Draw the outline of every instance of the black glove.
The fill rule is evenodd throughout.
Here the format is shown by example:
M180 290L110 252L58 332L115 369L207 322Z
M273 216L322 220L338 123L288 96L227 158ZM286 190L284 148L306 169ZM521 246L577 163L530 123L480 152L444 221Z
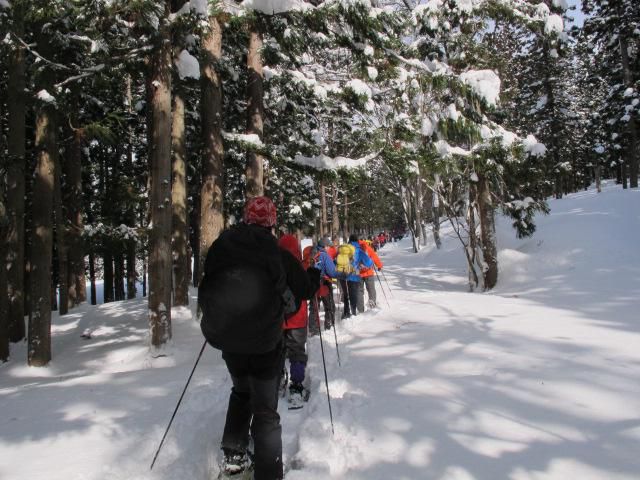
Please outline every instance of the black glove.
M320 270L314 267L310 267L306 270L308 275L311 286L311 291L315 294L319 290L320 286L320 282L321 274Z

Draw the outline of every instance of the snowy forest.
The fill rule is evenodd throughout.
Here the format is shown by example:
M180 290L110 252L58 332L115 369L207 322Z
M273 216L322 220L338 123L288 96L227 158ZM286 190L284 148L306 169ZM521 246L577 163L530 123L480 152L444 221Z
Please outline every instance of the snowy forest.
M330 0L249 0L233 2L165 0L0 0L0 245L0 287L9 294L0 296L0 360L10 359L10 345L28 339L28 365L41 367L50 363L52 310L64 315L85 301L94 304L147 296L151 344L159 349L172 338L171 307L187 305L189 286L198 284L208 247L224 228L237 222L246 198L266 194L277 203L279 230L309 237L346 237L353 231L366 237L383 230L408 232L415 253L432 241L439 246L440 225L449 224L461 244L460 254L466 257L469 290L490 290L500 282L495 230L496 215L510 216L514 235L521 239L535 233L537 217L548 212L548 201L612 178L622 189L638 187L640 87L640 3L634 0L583 0L580 11L566 0ZM103 299L97 300L96 278L104 280Z

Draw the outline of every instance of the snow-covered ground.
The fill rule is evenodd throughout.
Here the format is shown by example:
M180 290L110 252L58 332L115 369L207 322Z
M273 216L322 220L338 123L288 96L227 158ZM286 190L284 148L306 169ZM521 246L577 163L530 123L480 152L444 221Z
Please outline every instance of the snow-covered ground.
M378 287L380 311L367 312L340 324L337 329L342 365L338 366L333 334L324 337L335 434L331 430L318 336L310 340L311 401L301 411L282 410L286 480L336 479L517 480L640 480L640 193L609 186L600 196L591 190L551 202L552 215L538 218L538 231L531 239L517 240L506 219L499 220L500 284L492 293L467 293L464 260L457 241L446 228L444 248L438 252L429 246L419 254L411 254L408 240L383 248L384 271L391 288L388 307ZM82 306L63 318L56 317L53 332L53 360L49 368L26 368L24 344L14 349L12 361L0 367L0 478L4 480L207 480L217 474L218 449L230 385L219 352L207 347L153 472L148 471L152 458L203 341L189 309L174 309L174 341L166 356L151 358L148 349L144 299L93 306Z

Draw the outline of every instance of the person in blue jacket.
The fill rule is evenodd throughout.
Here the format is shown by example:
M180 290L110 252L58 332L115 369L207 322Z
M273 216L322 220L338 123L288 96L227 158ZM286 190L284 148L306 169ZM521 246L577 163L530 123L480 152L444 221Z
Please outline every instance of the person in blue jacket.
M358 273L362 267L369 268L373 268L373 261L362 249L359 244L359 239L357 234L351 234L349 238L349 243L355 248L355 252L353 260L354 272L347 277L347 283L351 312L353 316L364 312L364 285L363 280Z
M325 316L324 317L324 327L326 331L330 329L334 326L336 308L333 296L333 286L332 279L337 278L337 273L334 261L325 248L332 246L332 241L327 237L319 240L315 249L314 257L315 267L320 270L321 280L321 285L318 296L324 307ZM311 302L310 307L309 332L311 336L319 333L319 329L313 301Z

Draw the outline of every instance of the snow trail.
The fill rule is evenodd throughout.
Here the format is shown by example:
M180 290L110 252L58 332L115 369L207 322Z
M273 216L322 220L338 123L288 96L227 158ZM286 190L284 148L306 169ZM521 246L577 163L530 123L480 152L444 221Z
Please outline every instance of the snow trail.
M497 289L489 293L468 294L465 261L455 237L445 228L441 251L430 245L413 255L409 239L385 247L380 252L392 290L391 306L359 315L337 324L342 366L338 367L333 335L325 335L325 348L336 435L331 434L318 337L309 338L311 400L302 410L290 411L281 403L286 480L366 479L457 480L554 480L579 479L637 480L640 476L640 386L636 378L640 367L640 329L637 294L640 289L640 216L640 193L608 185L600 196L591 190L551 202L552 214L537 219L538 231L531 239L517 240L506 218L498 221L500 277ZM230 382L219 352L207 347L152 473L148 467L202 344L200 329L189 310L173 309L174 340L165 357L155 358L149 355L145 299L80 307L64 317L53 316L53 361L48 368L26 368L26 345L12 348L12 361L0 367L0 459L1 480L174 480L180 478L208 480L216 474Z

